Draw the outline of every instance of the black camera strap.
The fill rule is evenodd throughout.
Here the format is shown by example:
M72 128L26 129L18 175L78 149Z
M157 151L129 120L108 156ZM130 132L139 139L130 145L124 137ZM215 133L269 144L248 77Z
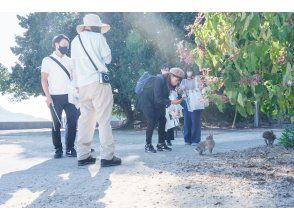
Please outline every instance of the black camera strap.
M69 78L71 81L70 73L69 72L64 65L60 63L57 59L51 56L48 57L50 58L58 64L63 70Z
M79 40L83 48L83 49L88 57L90 61L94 67L97 72L98 70L98 69L94 62L93 61L85 48L80 36L79 34L78 36Z

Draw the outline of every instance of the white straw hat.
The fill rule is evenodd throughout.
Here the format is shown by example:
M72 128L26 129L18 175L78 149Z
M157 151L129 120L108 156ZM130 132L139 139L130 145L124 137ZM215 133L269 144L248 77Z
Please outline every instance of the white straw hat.
M102 34L108 32L110 29L110 25L102 23L100 17L98 15L94 14L88 14L84 16L83 20L84 24L80 25L78 25L76 29L78 33L82 32L83 31L85 26L90 26L101 27L101 32Z

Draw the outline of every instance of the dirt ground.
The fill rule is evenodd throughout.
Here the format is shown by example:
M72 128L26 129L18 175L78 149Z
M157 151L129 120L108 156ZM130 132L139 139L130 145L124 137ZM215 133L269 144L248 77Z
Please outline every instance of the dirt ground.
M266 147L261 136L263 129L244 129L242 130L214 130L214 138L216 142L216 146L212 155L199 156L191 146L184 146L181 133L175 140L172 152L159 152L155 154L146 154L143 149L144 145L144 131L114 131L114 135L117 146L117 155L123 158L123 166L107 168L100 168L99 160L95 165L84 167L78 167L76 158L52 159L53 151L49 130L34 130L0 131L0 207L294 207L294 150L284 148L280 146ZM96 150L96 155L99 159L99 140L96 132L93 146ZM273 130L279 138L281 133L280 129ZM205 129L202 133L203 140L209 131Z

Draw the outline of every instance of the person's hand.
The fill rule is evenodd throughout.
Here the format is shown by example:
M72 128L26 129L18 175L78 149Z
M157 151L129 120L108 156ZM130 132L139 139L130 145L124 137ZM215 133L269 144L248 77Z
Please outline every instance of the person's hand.
M173 100L172 99L171 104L176 104L174 105L181 104L182 100L183 99L175 99L177 100Z
M46 103L49 108L52 103L53 105L53 101L51 97L47 97L46 102Z

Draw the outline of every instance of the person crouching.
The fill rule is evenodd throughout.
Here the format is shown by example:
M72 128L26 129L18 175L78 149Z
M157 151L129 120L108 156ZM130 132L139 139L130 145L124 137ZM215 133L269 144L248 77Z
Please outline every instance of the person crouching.
M179 68L171 68L168 74L156 76L145 84L141 95L138 101L138 107L143 113L145 117L147 122L146 139L145 152L157 153L155 152L160 151L170 151L173 149L166 145L165 140L166 139L165 126L166 121L165 114L166 108L173 104L180 104L182 101L182 99L176 99L171 101L169 98L170 91L175 89L179 85L181 81L185 76L185 74L183 70ZM158 138L157 151L154 148L152 144L152 137L154 129L158 122Z

